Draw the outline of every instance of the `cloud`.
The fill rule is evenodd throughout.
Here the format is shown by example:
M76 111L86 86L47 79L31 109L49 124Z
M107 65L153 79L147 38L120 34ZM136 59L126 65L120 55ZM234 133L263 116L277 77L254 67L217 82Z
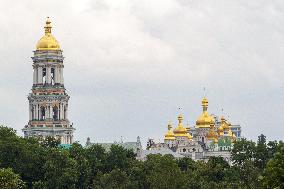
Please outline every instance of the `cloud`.
M279 0L272 1L258 0L245 1L175 0L125 0L115 1L111 0L57 1L29 1L17 0L11 5L9 1L3 1L0 8L0 39L3 44L0 48L1 60L1 113L0 117L3 123L20 130L28 121L28 103L26 97L32 85L32 64L31 57L37 41L43 33L43 27L46 16L50 16L53 26L53 33L61 45L65 58L65 83L70 97L70 119L77 129L76 134L77 139L83 142L88 135L95 141L108 141L119 140L121 135L126 140L135 140L138 134L145 140L149 137L162 139L168 120L175 121L179 112L178 107L183 107L182 113L192 126L201 111L200 102L203 92L203 86L207 88L210 113L221 114L222 107L233 122L243 125L243 132L246 137L255 139L261 132L267 135L269 139L283 139L284 129L278 124L284 121L282 116L278 115L283 109L284 77L282 73L284 56L283 51L284 38L283 15L284 3Z

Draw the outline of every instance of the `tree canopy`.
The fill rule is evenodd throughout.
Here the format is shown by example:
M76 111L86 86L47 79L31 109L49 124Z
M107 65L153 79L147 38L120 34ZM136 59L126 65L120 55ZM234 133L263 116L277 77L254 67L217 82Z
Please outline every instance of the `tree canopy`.
M256 143L245 139L236 142L231 152L231 156L233 164L231 165L221 157L211 157L207 162L203 161L194 161L190 158L185 157L179 159L175 159L170 155L149 155L146 161L140 161L136 160L134 152L126 149L118 145L114 145L108 150L97 144L91 146L86 148L78 143L73 143L70 149L66 149L60 148L58 141L52 138L48 138L40 141L33 138L26 139L16 135L16 131L7 127L0 126L0 189L20 189L24 188L33 189L133 189L173 189L177 188L202 189L226 188L230 189L239 188L284 188L284 144L280 141L266 141L265 135L260 135Z

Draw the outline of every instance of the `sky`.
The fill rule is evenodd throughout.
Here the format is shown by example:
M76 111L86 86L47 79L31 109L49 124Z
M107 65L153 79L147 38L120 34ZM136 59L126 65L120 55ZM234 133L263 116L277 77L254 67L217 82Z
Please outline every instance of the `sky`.
M209 101L209 113L223 115L233 124L240 124L242 128L242 136L254 140L262 133L270 140L284 140L284 81L284 0L278 0L212 0L70 0L51 0L47 1L35 0L0 0L0 59L0 124L12 127L22 136L21 129L28 123L28 95L31 91L32 83L32 57L37 41L43 36L46 17L49 16L53 26L53 34L60 43L65 58L64 79L67 92L70 96L69 105L69 119L76 129L74 139L84 144L88 136L94 142L131 141L135 141L139 135L144 143L149 138L153 138L157 141L162 141L170 120L176 127L178 114L182 113L184 117L184 124L188 123L193 127L197 118L201 113L201 101L206 87L205 94Z

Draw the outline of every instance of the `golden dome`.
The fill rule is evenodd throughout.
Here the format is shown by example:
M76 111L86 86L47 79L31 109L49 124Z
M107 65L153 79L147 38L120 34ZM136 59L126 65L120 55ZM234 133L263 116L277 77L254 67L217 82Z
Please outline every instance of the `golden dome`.
M213 122L210 126L210 129L207 135L207 138L210 140L216 140L214 139L218 138L218 134L215 132L215 128Z
M36 46L36 50L60 50L60 46L58 42L55 38L51 33L51 27L52 29L51 23L48 16L45 27L45 34L38 42Z
M186 128L184 128L182 122L183 118L181 114L180 116L179 114L178 119L179 122L177 128L175 128L173 132L177 138L177 136L185 137L188 137L188 133Z
M218 139L216 137L214 140L215 145L217 142L218 144Z
M223 129L224 130L229 130L230 129L229 125L226 121L226 120L222 115L221 120L221 126Z
M208 111L207 113L208 104L208 100L204 97L202 101L203 112L202 113L199 117L196 122L196 127L199 128L210 128L210 125L215 122L214 121L213 117L209 115Z
M165 140L175 140L175 136L172 129L172 125L170 122L168 125L168 131L165 135L164 141Z

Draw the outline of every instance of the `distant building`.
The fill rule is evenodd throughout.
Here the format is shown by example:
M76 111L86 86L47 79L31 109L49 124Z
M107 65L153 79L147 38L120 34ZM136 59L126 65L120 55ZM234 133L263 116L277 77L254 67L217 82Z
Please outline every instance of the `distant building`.
M176 158L185 157L189 157L195 160L203 160L207 161L211 156L220 156L230 163L230 151L233 146L235 141L241 137L241 129L240 125L233 125L229 122L222 116L220 119L216 116L209 115L208 110L208 100L204 97L202 101L202 112L196 121L196 125L192 128L188 125L184 128L183 121L183 116L181 115L178 116L178 123L176 128L174 130L171 123L168 124L168 130L164 137L164 143L155 143L153 139L149 139L146 150L142 150L137 156L137 159L145 160L148 154L171 154Z
M51 22L47 19L45 27L45 34L38 42L32 58L33 62L33 81L32 92L28 95L29 105L29 123L22 129L25 137L35 137L44 139L49 136L53 137L60 140L61 144L73 144L73 135L74 129L72 124L70 124L68 117L68 105L69 97L64 86L63 69L64 68L62 51L58 42L51 33Z
M109 143L91 143L89 136L87 139L86 146L84 147L90 147L92 145L96 144L100 145L107 151L109 151L112 145L117 145L122 147L128 150L133 150L134 153L137 153L141 151L142 149L141 140L140 142L140 138L138 135L136 142L122 142L124 141Z

